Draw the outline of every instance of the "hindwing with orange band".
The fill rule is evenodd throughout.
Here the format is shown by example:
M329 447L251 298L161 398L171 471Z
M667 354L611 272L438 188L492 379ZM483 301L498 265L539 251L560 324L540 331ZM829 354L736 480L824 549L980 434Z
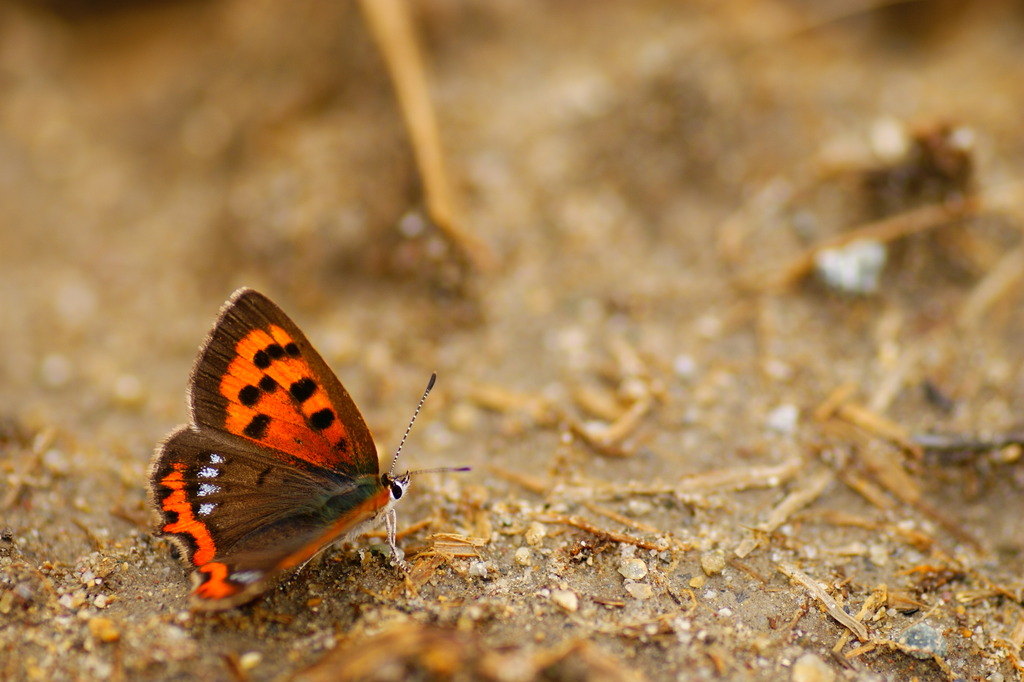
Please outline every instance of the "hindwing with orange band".
M222 608L243 602L266 588L267 581L282 571L300 565L326 546L375 516L391 497L374 474L355 479L316 467L301 459L282 460L248 444L244 439L205 432L186 425L173 432L161 447L150 476L154 506L160 515L157 533L173 539L194 569L195 592L199 608Z

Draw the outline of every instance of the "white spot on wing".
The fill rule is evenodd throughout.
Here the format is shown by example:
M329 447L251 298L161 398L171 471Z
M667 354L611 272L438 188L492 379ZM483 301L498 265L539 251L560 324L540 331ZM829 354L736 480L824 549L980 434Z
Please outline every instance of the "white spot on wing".
M206 496L220 492L220 487L216 485L208 483L203 483L199 485L197 493L198 496Z
M230 579L236 582L247 584L255 583L262 578L263 573L259 571L250 570L248 571L241 571L231 574Z
M200 505L197 513L201 516L208 516L216 507L216 505L212 503L204 503Z
M219 470L211 466L205 466L200 468L197 474L199 477L206 478L216 478L219 474Z
M216 453L210 453L209 461L213 464L220 464L224 462L224 458L220 455Z

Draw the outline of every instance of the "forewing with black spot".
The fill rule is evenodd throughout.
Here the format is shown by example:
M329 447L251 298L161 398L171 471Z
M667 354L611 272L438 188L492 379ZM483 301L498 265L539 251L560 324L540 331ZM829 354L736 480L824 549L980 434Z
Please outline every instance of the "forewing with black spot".
M233 434L266 448L282 452L320 467L354 476L379 473L377 453L371 434L352 399L329 367L299 329L278 306L261 294L250 289L239 289L227 302L200 353L192 374L190 400L194 425Z

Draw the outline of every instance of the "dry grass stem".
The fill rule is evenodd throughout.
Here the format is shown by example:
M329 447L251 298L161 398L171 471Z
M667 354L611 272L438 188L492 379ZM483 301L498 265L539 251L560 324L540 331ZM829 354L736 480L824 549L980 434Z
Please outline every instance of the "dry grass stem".
M593 422L579 423L575 421L570 421L570 431L600 454L617 457L630 456L632 451L622 446L623 442L634 433L650 410L654 402L652 396L646 395L639 398L614 421L608 424Z
M513 471L497 465L491 464L485 468L491 473L501 478L536 494L545 494L551 489L552 484L540 478L519 472Z
M1010 294L1024 278L1024 248L1019 247L1004 255L998 262L974 287L963 304L957 317L957 324L964 329L973 329L993 305Z
M856 426L873 435L896 444L919 459L923 454L922 450L911 438L908 432L900 425L867 408L851 402L846 402L839 406L834 413L836 417Z
M583 503L583 506L592 512L628 527L641 532L657 535L663 535L665 531L641 522L632 519L619 513L588 501Z
M762 291L766 290L783 291L795 285L811 272L820 253L825 250L841 248L855 241L868 240L888 243L913 234L937 228L973 213L977 208L976 198L951 205L946 203L932 204L893 215L880 220L861 225L824 240L806 250L771 275L760 274L744 278L741 283L744 287Z
M839 473L837 478L878 509L887 510L894 508L896 504L893 499L879 486L852 470L846 469Z
M500 414L515 413L522 413L528 415L536 424L545 425L553 423L559 418L559 412L550 400L539 395L511 390L501 385L477 383L467 389L467 396L480 407Z
M849 614L838 605L834 598L825 591L815 580L795 566L786 562L781 562L776 564L779 571L802 585L810 594L814 598L822 604L829 615L838 622L847 628L862 642L867 642L869 638L866 626L860 621Z
M602 537L612 541L630 544L645 549L660 551L667 549L669 545L668 541L652 542L597 526L577 516L569 516L553 513L537 514L537 520L550 523L557 523L570 526L582 530L598 537Z
M778 487L791 479L804 467L804 463L800 458L794 457L777 464L722 469L684 476L669 491L681 494L704 494L742 491L752 489L764 489Z
M772 532L781 526L795 513L817 500L835 479L835 473L828 469L821 469L802 481L800 487L788 494L770 513L767 519L756 526L757 531Z
M411 141L417 165L423 184L428 212L432 220L451 242L477 269L488 270L493 268L496 260L488 247L474 235L466 230L457 214L454 196L446 165L434 108L431 101L424 62L406 0L364 0L360 3L371 31L385 59Z

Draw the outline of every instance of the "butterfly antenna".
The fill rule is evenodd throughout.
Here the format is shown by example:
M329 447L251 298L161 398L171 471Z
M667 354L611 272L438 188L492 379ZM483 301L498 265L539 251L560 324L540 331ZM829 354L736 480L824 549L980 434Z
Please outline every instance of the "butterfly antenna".
M400 454L413 425L427 397L435 384L436 376L436 372L431 375L429 381L407 427L399 445L393 458L391 466L389 470L389 475L392 474Z

